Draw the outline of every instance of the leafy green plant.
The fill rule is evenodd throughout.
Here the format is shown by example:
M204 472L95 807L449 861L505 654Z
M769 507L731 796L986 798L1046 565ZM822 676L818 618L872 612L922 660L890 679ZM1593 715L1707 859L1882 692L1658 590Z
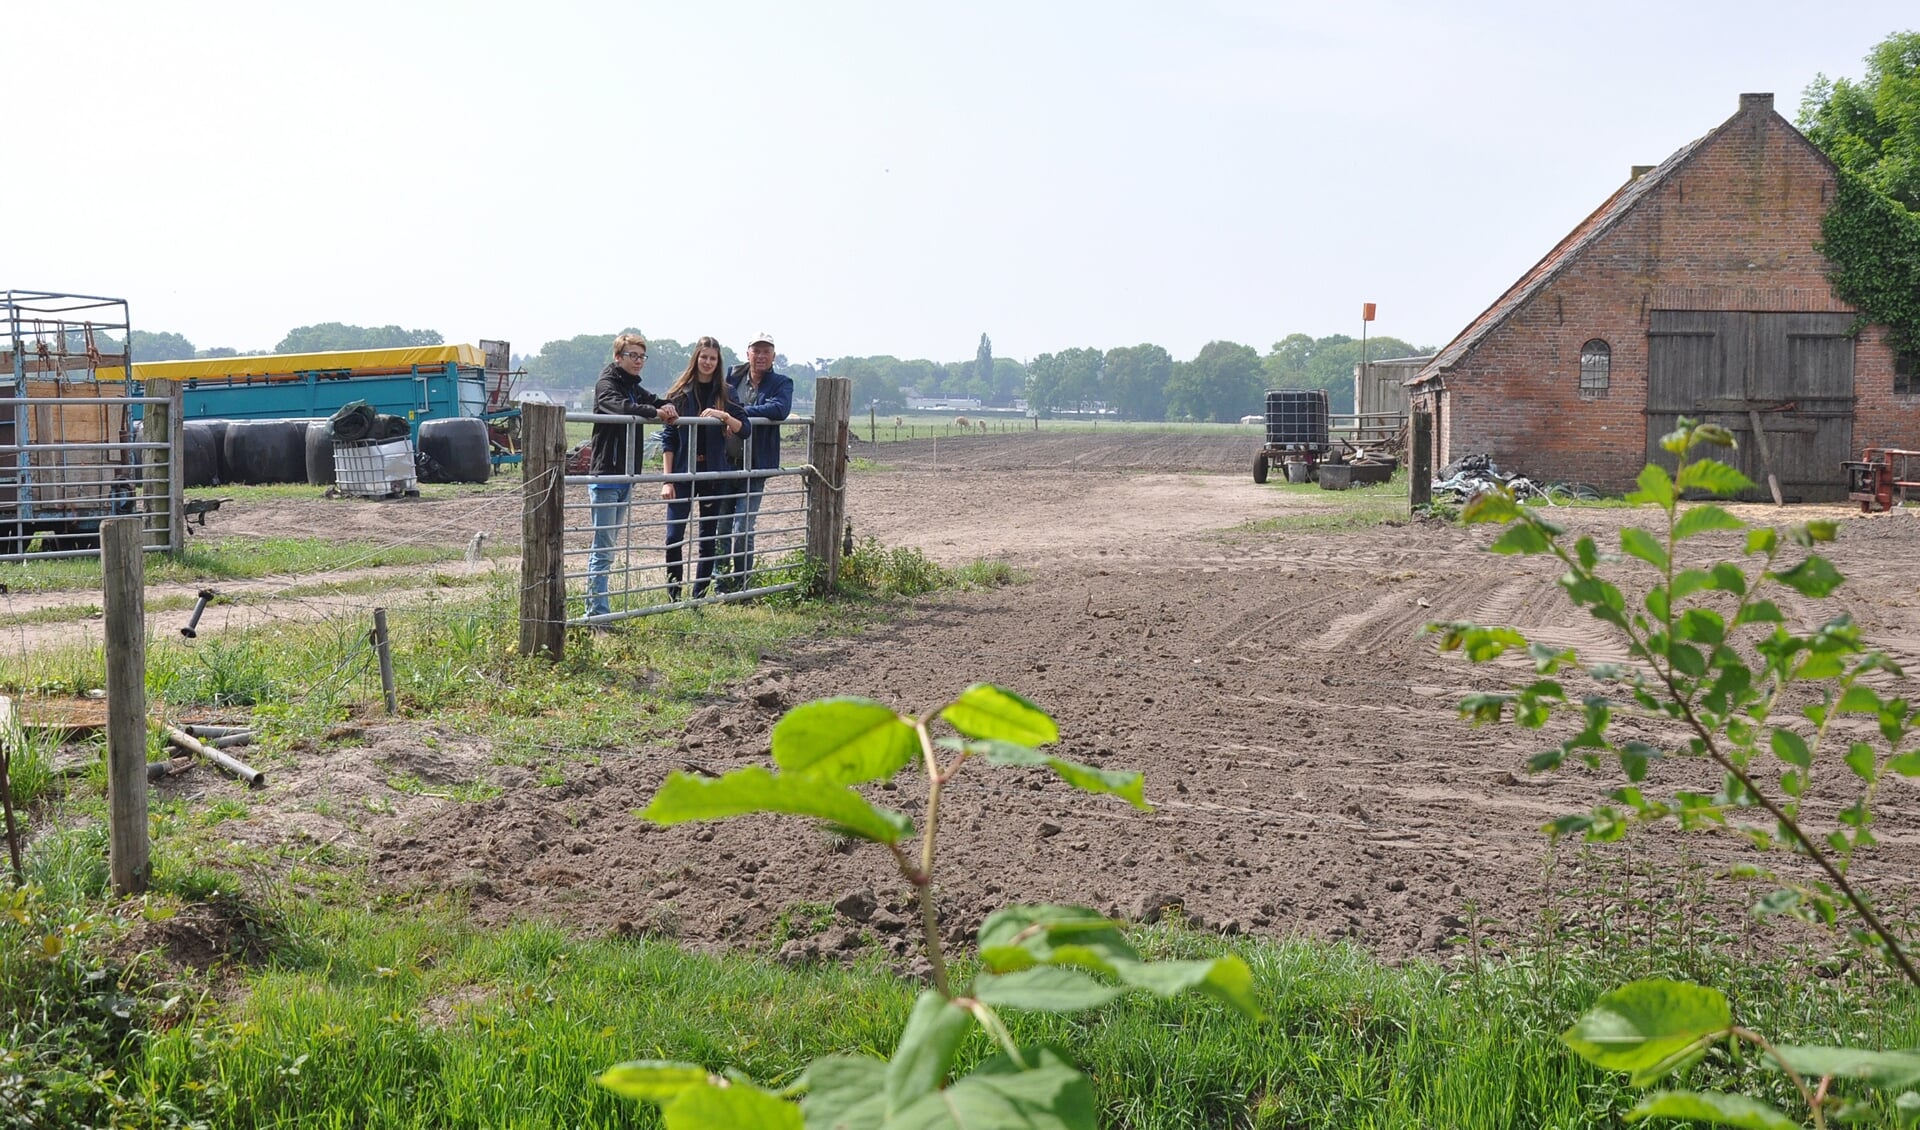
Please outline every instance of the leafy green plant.
M1875 673L1901 674L1892 660L1865 647L1859 629L1844 613L1806 632L1794 632L1770 593L1824 599L1843 582L1840 573L1811 547L1835 538L1836 523L1817 519L1780 532L1748 526L1718 504L1682 505L1682 493L1733 494L1753 484L1722 461L1693 457L1698 448L1733 446L1727 429L1685 420L1661 441L1676 469L1646 466L1630 499L1659 509L1665 529L1622 528L1619 555L1603 554L1590 536L1566 544L1566 529L1502 494L1481 495L1464 510L1463 520L1508 525L1491 549L1504 554L1551 554L1566 567L1559 581L1573 604L1614 629L1627 648L1628 664L1585 662L1573 651L1529 641L1513 628L1435 623L1441 646L1481 663L1523 648L1538 678L1516 692L1475 694L1462 701L1461 713L1476 724L1506 721L1538 731L1558 712L1575 716L1575 735L1530 759L1531 772L1553 771L1571 760L1596 769L1611 759L1626 779L1603 803L1549 823L1547 832L1601 842L1620 839L1633 827L1663 822L1736 835L1761 853L1782 851L1807 861L1796 873L1744 862L1731 874L1767 888L1754 910L1843 928L1857 944L1878 951L1901 976L1920 987L1908 946L1849 872L1854 857L1875 844L1872 803L1879 787L1893 776L1920 776L1920 750L1911 749L1920 713L1905 697L1885 697L1866 680ZM1920 1084L1920 1054L1855 1052L1831 1048L1778 1049L1733 1022L1724 997L1710 989L1669 982L1635 982L1605 997L1563 1039L1592 1062L1629 1071L1641 1085L1686 1067L1722 1038L1755 1045L1792 1077L1817 1126L1844 1109L1831 1087L1842 1076L1899 1089ZM1746 1095L1665 1091L1642 1102L1634 1117L1685 1117L1753 1128L1794 1125L1776 1109ZM1650 795L1649 767L1669 759L1706 762L1720 773L1718 789L1675 787L1665 796ZM1681 562L1687 540L1713 533L1741 533L1746 561ZM1606 575L1632 559L1654 574L1637 605ZM1601 691L1575 697L1568 684L1575 674L1590 677ZM1902 1092L1898 1109L1920 1115L1920 1094ZM1807 807L1817 789L1831 819Z
M1863 176L1842 168L1838 174L1838 192L1823 220L1821 251L1834 265L1830 275L1836 293L1862 311L1862 322L1878 322L1890 328L1889 342L1898 353L1920 352L1920 215L1877 191Z
M1580 1056L1602 1068L1627 1073L1634 1086L1647 1086L1692 1069L1723 1041L1731 1058L1738 1059L1745 1047L1758 1051L1763 1068L1783 1075L1817 1127L1833 1122L1858 1123L1883 1119L1889 1105L1896 1125L1913 1128L1920 1120L1920 1051L1867 1051L1838 1047L1775 1044L1762 1034L1737 1024L1726 996L1715 989L1677 981L1643 979L1604 994L1560 1039ZM1747 1094L1668 1088L1644 1095L1628 1113L1627 1119L1674 1118L1759 1130L1794 1130L1801 1125L1773 1103Z
M870 536L861 540L850 554L843 556L839 577L840 589L853 594L880 596L922 596L954 582L946 571L916 548L904 546L885 547L875 538Z
M801 705L784 715L772 733L773 770L750 766L713 779L675 771L640 815L662 825L756 813L783 813L810 818L847 837L884 846L918 901L932 986L918 997L890 1061L863 1055L831 1055L815 1060L793 1085L778 1093L686 1062L634 1061L611 1067L598 1081L618 1094L659 1104L669 1130L753 1126L1093 1127L1096 1115L1091 1082L1054 1046L1020 1046L997 1011L1005 1007L1068 1014L1098 1007L1135 988L1168 997L1192 990L1212 995L1253 1018L1262 1015L1252 995L1252 971L1237 957L1145 962L1112 921L1088 908L1056 905L1006 907L987 917L977 933L981 970L965 988L956 990L942 940L935 885L941 807L947 783L971 764L1045 768L1076 788L1147 808L1140 774L1102 770L1042 752L1059 734L1046 712L1009 690L978 683L929 716L905 715L871 699L833 698ZM854 786L890 779L917 762L925 770L926 817L915 852L911 818L868 801ZM970 1073L952 1077L963 1042L978 1028L1000 1049ZM956 733L935 739L929 728L937 719Z

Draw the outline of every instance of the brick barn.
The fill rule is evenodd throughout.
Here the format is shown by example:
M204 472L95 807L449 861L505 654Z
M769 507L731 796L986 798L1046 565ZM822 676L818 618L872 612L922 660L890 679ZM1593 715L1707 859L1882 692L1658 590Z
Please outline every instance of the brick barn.
M1832 293L1817 242L1837 184L1835 167L1775 109L1772 94L1742 94L1737 114L1655 167L1634 167L1632 177L1408 381L1411 405L1433 413L1435 467L1476 452L1540 481L1578 481L1611 491L1627 489L1681 414L1722 424L1737 433L1739 452L1725 455L1759 485L1752 498L1765 498L1769 463L1788 501L1845 498L1843 463L1868 446L1920 448L1920 376L1909 357L1897 362L1882 326L1856 327L1855 310Z

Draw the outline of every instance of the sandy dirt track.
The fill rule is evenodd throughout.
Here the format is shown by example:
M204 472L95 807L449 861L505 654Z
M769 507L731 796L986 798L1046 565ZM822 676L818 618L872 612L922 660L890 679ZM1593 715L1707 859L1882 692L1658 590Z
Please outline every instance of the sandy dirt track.
M1427 621L1460 619L1517 625L1546 641L1612 654L1592 621L1568 611L1547 563L1486 554L1494 531L1415 521L1340 532L1246 525L1335 505L1335 496L1255 486L1245 437L1096 437L982 437L890 445L860 453L884 465L852 474L849 509L859 534L919 547L942 562L1007 559L1028 578L1004 589L934 596L859 638L818 641L767 659L751 681L703 709L671 748L616 750L556 788L532 788L521 771L494 767L505 793L484 803L414 806L360 829L386 882L464 889L481 918L551 917L589 931L664 933L698 946L767 945L784 910L800 904L843 904L850 913L796 950L840 948L860 929L902 953L910 909L884 852L845 846L795 820L752 819L658 830L633 818L672 768L722 771L764 761L770 727L786 707L831 694L869 695L905 709L933 706L978 679L1015 688L1055 714L1067 757L1146 773L1152 814L1078 793L1036 771L965 772L949 792L942 905L960 931L1006 901L1075 901L1139 918L1176 903L1195 921L1229 932L1351 938L1389 957L1441 948L1476 914L1494 935L1528 930L1545 901L1596 884L1595 870L1653 867L1655 886L1671 881L1683 859L1712 868L1742 857L1731 841L1653 834L1627 858L1565 859L1549 873L1542 822L1597 800L1618 776L1581 770L1529 778L1524 759L1558 738L1464 725L1453 709L1462 693L1510 685L1528 675L1518 663L1478 668L1435 651L1419 630ZM1847 518L1832 557L1850 579L1842 602L1896 659L1920 664L1920 608L1914 571L1920 521L1905 512L1864 518L1841 508L1748 511L1766 521ZM1858 871L1899 894L1920 861L1920 807L1907 780L1882 792L1881 847ZM375 728L367 746L326 755L401 762L426 756L401 728ZM1623 510L1556 511L1611 546ZM1714 785L1695 764L1657 764L1653 783ZM917 817L917 777L874 796ZM302 833L325 838L327 822L307 814ZM1791 616L1812 617L1820 609L1783 601Z

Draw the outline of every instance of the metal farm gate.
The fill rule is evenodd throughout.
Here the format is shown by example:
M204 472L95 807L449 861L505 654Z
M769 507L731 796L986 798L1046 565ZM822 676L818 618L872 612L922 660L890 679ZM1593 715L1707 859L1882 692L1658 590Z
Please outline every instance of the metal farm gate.
M1673 430L1681 415L1721 425L1736 433L1739 450L1716 456L1736 466L1757 485L1743 499L1768 500L1768 472L1776 475L1782 496L1789 501L1844 500L1847 490L1840 464L1853 457L1854 376L1853 314L1719 311L1653 311L1648 336L1647 458L1671 467L1673 459L1659 448L1660 437Z

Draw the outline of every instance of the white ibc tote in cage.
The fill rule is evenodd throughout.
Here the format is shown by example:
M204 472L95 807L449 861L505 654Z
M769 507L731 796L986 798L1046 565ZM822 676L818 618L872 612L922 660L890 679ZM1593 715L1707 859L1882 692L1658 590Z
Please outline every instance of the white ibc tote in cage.
M408 438L382 442L371 440L354 441L334 444L335 489L338 493L357 497L382 498L418 494L413 445Z

